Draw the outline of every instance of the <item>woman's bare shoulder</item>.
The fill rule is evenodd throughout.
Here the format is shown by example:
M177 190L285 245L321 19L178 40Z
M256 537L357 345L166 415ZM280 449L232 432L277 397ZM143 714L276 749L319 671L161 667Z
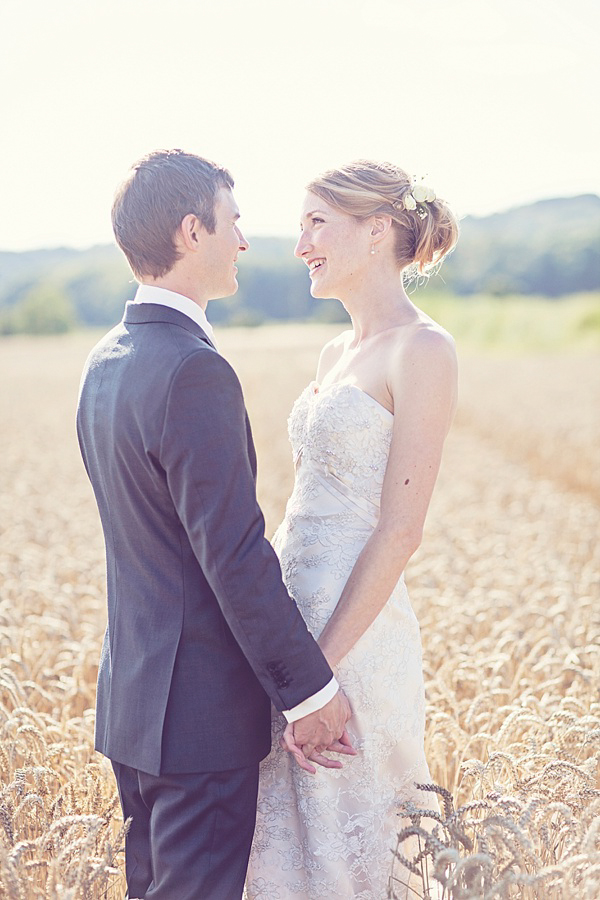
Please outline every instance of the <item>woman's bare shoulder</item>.
M418 321L412 326L394 336L394 344L389 360L386 382L395 406L400 402L399 398L432 393L436 396L447 396L451 409L455 409L458 390L458 365L454 339L445 329L433 321Z
M326 343L322 349L319 360L317 372L317 381L321 381L322 377L335 365L352 339L354 332L350 329L338 335Z
M397 329L394 338L394 354L397 361L413 362L417 360L428 363L438 359L456 364L456 348L454 339L448 331L429 317L424 316L409 327Z

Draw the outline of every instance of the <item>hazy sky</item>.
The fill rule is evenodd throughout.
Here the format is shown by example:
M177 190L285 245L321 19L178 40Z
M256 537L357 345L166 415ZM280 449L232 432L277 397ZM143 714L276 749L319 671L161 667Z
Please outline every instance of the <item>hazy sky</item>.
M362 156L392 160L429 183L461 213L484 214L548 196L600 193L600 122L597 112L600 78L598 46L600 5L596 0L346 0L40 0L0 0L0 111L2 126L0 249L11 250L60 245L83 246L112 240L109 212L113 190L133 161L151 149L179 147L217 160L233 171L244 230L249 234L295 233L305 182L321 170Z

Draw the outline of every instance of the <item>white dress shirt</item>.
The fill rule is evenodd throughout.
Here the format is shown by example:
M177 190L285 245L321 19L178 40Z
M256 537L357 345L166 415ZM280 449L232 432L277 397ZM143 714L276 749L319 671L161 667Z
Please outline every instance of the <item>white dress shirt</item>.
M137 304L148 303L156 304L172 308L186 315L198 324L216 347L212 326L208 322L204 310L196 303L188 297L166 289L152 285L140 284L138 288L133 302ZM301 703L289 710L284 710L283 714L288 722L293 722L325 706L335 695L340 687L334 676L321 690L307 698Z
M211 341L216 346L212 327L208 321L205 312L196 302L185 296L169 290L152 285L139 284L133 303L150 303L169 307L177 310L186 315L197 323L205 332Z

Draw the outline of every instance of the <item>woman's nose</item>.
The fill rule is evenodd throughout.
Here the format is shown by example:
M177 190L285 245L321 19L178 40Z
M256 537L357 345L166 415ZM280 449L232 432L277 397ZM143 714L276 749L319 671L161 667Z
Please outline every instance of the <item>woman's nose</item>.
M294 255L300 259L307 251L310 243L307 237L306 232L302 232L299 237L298 241L294 250Z

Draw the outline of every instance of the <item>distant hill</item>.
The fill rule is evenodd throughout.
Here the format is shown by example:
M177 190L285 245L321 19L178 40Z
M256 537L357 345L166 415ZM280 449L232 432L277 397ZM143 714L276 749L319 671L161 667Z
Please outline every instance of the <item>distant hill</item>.
M461 222L461 237L456 250L443 266L443 277L450 288L458 294L487 293L505 294L509 293L538 294L554 297L573 292L600 289L600 196L588 194L570 198L548 199L483 218L467 217Z
M480 293L558 296L574 292L600 290L600 196L586 195L546 200L486 217L467 217L461 221L461 237L457 248L430 283L430 288L465 295ZM108 325L119 320L125 302L136 291L132 275L120 251L114 245L99 245L83 251L67 248L45 249L18 253L0 252L0 333L27 330L63 330L74 325ZM293 257L295 238L258 237L250 239L251 249L241 260L238 293L233 297L211 303L211 318L218 323L259 323L266 320L297 319L344 320L345 314L337 302L311 299L307 269Z

